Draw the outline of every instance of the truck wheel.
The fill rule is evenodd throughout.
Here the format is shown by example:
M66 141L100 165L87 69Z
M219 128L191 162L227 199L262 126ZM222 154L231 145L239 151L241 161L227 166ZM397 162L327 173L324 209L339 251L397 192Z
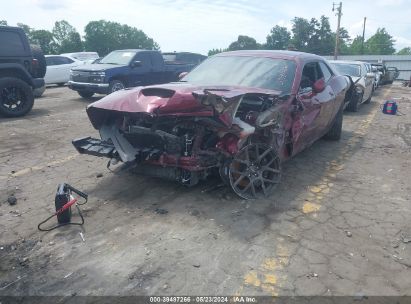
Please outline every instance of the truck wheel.
M109 83L109 93L112 93L116 91L121 90L125 88L124 84L120 81L118 80L114 80Z
M36 45L30 45L31 51L34 59L36 59L38 63L37 67L33 69L33 77L36 78L42 78L45 76L46 72L47 66L46 62L45 57L40 47Z
M32 88L25 82L17 78L8 77L0 79L0 113L7 117L17 117L22 116L26 114L32 109L34 102L34 98Z
M91 98L94 94L93 92L87 91L78 91L78 94L82 97L87 99Z
M335 118L334 122L331 128L326 134L324 137L324 139L331 140L340 140L342 131L343 115L343 108L341 108L337 114Z

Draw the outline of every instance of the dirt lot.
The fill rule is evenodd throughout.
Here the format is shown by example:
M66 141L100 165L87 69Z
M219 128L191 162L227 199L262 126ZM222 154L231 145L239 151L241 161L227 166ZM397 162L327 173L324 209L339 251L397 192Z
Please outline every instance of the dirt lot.
M37 99L33 111L26 118L0 120L0 295L261 295L411 295L411 110L410 89L394 85L379 89L370 105L363 105L358 113L348 113L344 116L343 137L340 142L320 141L284 165L284 179L272 196L264 200L246 201L239 199L226 188L218 187L220 181L212 180L188 189L171 182L133 175L127 172L112 173L105 169L107 160L77 154L71 143L72 138L97 134L87 119L85 108L88 103L67 88L48 88L43 98ZM54 211L54 196L57 184L64 181L90 194L89 203L83 207L86 222L84 226L68 226L46 233L37 231L37 224ZM383 115L378 107L384 99L398 97L403 116ZM6 201L14 193L18 203L12 206ZM85 241L79 236L82 231Z

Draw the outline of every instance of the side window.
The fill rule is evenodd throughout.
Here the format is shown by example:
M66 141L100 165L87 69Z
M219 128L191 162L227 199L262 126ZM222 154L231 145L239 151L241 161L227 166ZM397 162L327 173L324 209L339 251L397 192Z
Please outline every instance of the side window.
M59 56L55 56L53 59L54 61L54 65L60 65L67 64L70 62L68 62L66 57Z
M151 56L149 52L140 52L138 53L137 53L134 59L135 61L139 61L141 62L141 66L138 69L138 71L143 72L149 72L152 66L151 60Z
M20 36L18 33L10 31L1 31L0 34L0 41L8 42L6 43L1 43L0 46L0 54L4 56L18 56L25 55L25 48Z
M300 89L312 88L313 84L318 80L324 77L323 73L320 67L318 62L310 62L305 65L303 69L300 86Z
M151 57L153 68L154 71L161 71L163 66L163 59L161 55L162 54L157 53L153 53L152 52Z
M74 62L75 61L70 58L66 57L60 57L62 61L63 62L65 62L62 64L70 64Z
M323 74L325 82L328 82L332 76L332 73L329 68L325 63L321 62L319 64Z
M55 65L55 63L54 58L56 57L46 57L46 64L47 66L51 66Z

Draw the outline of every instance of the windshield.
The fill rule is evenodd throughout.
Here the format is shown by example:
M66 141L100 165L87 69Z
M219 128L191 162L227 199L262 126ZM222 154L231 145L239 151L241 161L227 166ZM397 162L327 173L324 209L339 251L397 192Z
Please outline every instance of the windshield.
M73 57L81 61L92 60L99 58L100 57L96 54L77 54L73 55Z
M338 71L340 73L344 75L348 75L354 77L361 77L361 70L360 65L354 64L349 64L335 63L331 63Z
M125 65L129 64L133 57L135 56L136 52L130 51L113 51L100 60L99 64L108 64Z
M296 67L295 61L281 59L277 59L258 57L232 56L217 56L208 59L202 63L190 73L185 76L182 80L191 83L206 85L228 85L254 87L258 88L276 90L286 94L290 93L294 78Z

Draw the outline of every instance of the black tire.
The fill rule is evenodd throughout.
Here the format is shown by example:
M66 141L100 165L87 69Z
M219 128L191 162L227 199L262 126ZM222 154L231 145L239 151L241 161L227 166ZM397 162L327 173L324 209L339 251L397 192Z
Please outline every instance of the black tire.
M32 73L34 78L44 78L44 77L46 73L47 66L45 57L40 47L36 45L30 45L31 50L33 58L37 60L38 63L36 67L34 68Z
M118 80L112 80L114 81L110 81L109 86L109 94L113 93L114 92L125 88L125 87L124 83Z
M65 83L57 83L57 86L61 87L65 85Z
M360 104L362 100L363 96L362 94L357 96L356 94L355 94L350 101L346 108L347 111L352 112L357 112Z
M78 91L78 94L82 97L87 99L91 98L94 94L93 92L87 91Z
M32 109L34 102L33 90L28 84L20 79L11 77L0 78L0 114L1 114L7 117L18 117L22 116L26 114Z
M333 124L331 128L324 137L324 139L331 140L336 140L334 141L340 140L342 131L343 115L343 108L341 108L338 112L336 116Z

